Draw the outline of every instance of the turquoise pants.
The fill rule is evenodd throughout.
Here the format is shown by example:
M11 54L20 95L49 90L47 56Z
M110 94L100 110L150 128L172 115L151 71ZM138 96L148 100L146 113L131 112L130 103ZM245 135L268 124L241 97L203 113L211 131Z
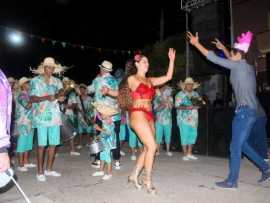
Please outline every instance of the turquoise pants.
M111 154L111 150L107 149L104 149L100 154L100 160L106 162L107 163L111 163L112 161Z
M183 123L181 123L179 127L180 132L181 144L182 145L191 145L195 144L197 137L197 128L194 127L190 125Z
M37 127L38 145L39 146L47 146L48 144L52 146L55 146L60 144L60 126L45 127L41 126L39 127Z
M163 136L164 134L165 139L165 143L168 144L170 144L171 140L171 136L172 126L171 124L165 125L161 124L158 122L155 123L156 133L156 140L157 144L161 144L162 142Z
M21 153L23 153L32 150L33 144L33 129L29 130L29 129L30 128L25 125L19 125L18 128L19 138L18 136L17 147L16 152Z
M129 147L133 148L140 147L140 148L143 147L142 143L140 141L134 131L128 126L129 138Z
M120 127L120 134L119 132L120 141L125 141L127 136L126 137L127 133L127 125L125 124L121 124Z

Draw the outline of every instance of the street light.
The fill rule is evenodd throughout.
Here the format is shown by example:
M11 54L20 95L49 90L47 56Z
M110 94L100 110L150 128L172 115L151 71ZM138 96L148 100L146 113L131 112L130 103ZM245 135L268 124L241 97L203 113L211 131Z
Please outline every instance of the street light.
M15 31L17 32L12 32L8 33L8 41L12 44L16 46L19 46L23 44L24 42L24 38L21 32Z

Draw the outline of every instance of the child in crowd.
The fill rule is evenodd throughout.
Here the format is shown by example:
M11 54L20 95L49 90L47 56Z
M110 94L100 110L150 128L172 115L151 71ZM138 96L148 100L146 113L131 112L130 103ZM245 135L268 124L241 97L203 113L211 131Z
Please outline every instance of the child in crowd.
M103 146L103 150L100 154L100 171L98 171L92 174L92 176L103 176L101 180L108 180L112 178L112 159L111 150L116 148L116 135L114 130L115 126L113 121L111 117L119 112L114 108L100 102L99 103L95 102L93 105L98 113L98 115L97 113L98 119L102 121L102 127L96 124L95 123L94 128L98 131L100 131L98 138L102 142Z

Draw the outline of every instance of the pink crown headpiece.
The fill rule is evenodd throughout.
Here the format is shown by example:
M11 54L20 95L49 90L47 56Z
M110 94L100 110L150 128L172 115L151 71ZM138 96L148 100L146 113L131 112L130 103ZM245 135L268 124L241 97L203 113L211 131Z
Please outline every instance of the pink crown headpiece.
M253 37L253 33L249 31L245 32L247 33L242 33L241 35L237 37L237 42L234 43L234 48L245 52L246 53L247 53L251 43Z

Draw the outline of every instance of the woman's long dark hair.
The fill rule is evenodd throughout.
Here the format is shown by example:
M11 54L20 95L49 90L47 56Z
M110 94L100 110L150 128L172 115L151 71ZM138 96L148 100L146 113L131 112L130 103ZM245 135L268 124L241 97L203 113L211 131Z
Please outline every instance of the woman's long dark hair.
M121 110L125 111L129 110L130 107L132 103L132 101L130 89L128 85L128 81L127 81L129 76L136 74L137 70L137 69L135 66L135 64L133 59L129 59L126 63L125 68L125 75L119 85L119 94L118 99Z

